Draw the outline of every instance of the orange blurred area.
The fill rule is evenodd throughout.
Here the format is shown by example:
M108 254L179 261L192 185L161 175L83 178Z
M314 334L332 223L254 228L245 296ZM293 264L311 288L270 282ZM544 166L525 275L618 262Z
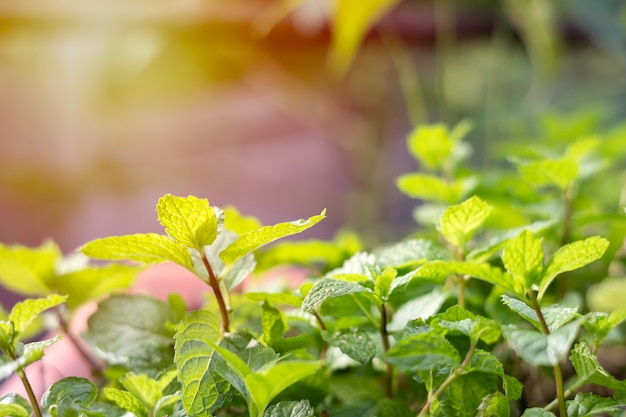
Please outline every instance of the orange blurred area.
M275 19L277 2L169 0L155 1L2 1L0 7L0 242L36 245L51 237L67 252L95 237L162 230L156 220L155 203L162 194L206 196L213 205L232 205L268 224L314 215L327 207L329 216L311 235L329 237L340 227L350 223L355 212L368 213L360 194L371 184L361 171L366 168L385 178L389 196L369 203L374 207L402 198L391 186L401 167L382 162L372 144L379 146L383 139L371 140L370 110L363 110L362 89L329 75L325 69L330 34L323 12L310 8L296 17ZM403 151L405 128L402 116L391 123L400 126L396 149ZM398 95L390 97L389 106L398 105ZM376 88L383 80L369 84L368 89Z

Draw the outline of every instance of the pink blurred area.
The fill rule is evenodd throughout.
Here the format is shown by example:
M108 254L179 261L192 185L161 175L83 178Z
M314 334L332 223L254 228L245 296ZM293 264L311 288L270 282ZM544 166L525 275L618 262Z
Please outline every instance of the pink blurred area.
M372 136L370 116L381 106L392 112L399 95L372 106L362 87L329 77L325 69L329 33L317 9L295 19L284 19L263 37L256 29L271 14L270 1L199 2L191 0L117 2L7 1L0 3L0 243L36 245L52 237L67 252L96 237L133 233L162 232L154 208L159 197L166 193L206 197L215 206L232 205L268 224L311 216L327 208L328 218L307 236L330 237L339 227L374 223L383 205L393 205L400 196L393 186L393 177L413 167L386 163L382 147L403 151L404 116L393 119L386 131L402 134L386 141ZM368 199L371 186L388 191L377 200ZM383 71L385 67L373 65L371 71Z

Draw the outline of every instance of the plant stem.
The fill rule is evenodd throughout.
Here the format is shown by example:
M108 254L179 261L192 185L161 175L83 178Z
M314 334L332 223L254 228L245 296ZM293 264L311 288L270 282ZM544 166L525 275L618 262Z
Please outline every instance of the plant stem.
M565 401L564 384L562 370L559 362L557 361L553 366L553 371L555 380L557 397L559 407L560 417L567 417L567 411ZM546 336L550 334L550 331L545 320L535 293L533 291L529 291L529 296L533 307L539 319L543 332Z
M417 417L423 417L428 415L430 407L433 401L439 397L458 377L462 375L464 370L469 364L474 353L476 347L476 343L472 342L464 359L459 368L458 368L446 378L446 379L438 388L428 399L426 403L419 413Z
M225 333L229 332L230 323L230 319L228 309L225 302L217 277L215 275L213 270L204 253L202 253L202 261L204 265L207 270L209 277L209 283L216 297L218 304L221 316L222 324L222 332Z
M59 321L59 326L65 335L74 346L80 355L89 365L91 367L92 375L100 377L102 374L102 365L94 359L94 358L84 347L81 343L79 339L69 330L69 325L62 312L57 310L57 314Z
M457 297L458 306L464 309L466 308L465 297L465 276L459 274L457 277L457 290L458 294Z
M385 356L390 347L389 335L387 330L387 326L388 317L386 305L383 303L381 306L381 318L380 331L384 355ZM384 377L383 384L385 391L386 396L389 398L393 398L393 381L394 369L392 365L388 362L386 362L385 376Z
M31 385L24 370L20 369L16 371L16 373L22 382L25 389L30 402L34 413L36 417L42 417L42 412L39 406L38 402Z

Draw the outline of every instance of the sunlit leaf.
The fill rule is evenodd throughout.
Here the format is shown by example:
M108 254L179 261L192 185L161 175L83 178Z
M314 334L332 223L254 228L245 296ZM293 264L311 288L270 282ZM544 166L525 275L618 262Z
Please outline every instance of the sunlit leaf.
M177 197L170 194L166 194L158 200L157 206L158 220L164 227L168 235L172 237L179 243L184 246L197 249L201 251L204 246L209 245L214 241L218 233L218 220L207 199L200 199L194 196L182 197Z
M460 248L464 248L467 242L472 238L473 234L483 223L491 213L492 207L477 197L475 195L462 203L447 208L444 212L442 216L439 229L446 240L456 247Z
M84 415L83 412L87 411L92 402L97 398L98 393L98 389L92 382L85 378L71 377L67 377L54 383L42 397L42 406L54 417L78 417Z
M396 344L387 352L387 360L392 364L405 371L426 371L440 367L449 367L454 368L460 365L460 353L449 343L444 336L433 332L428 332L407 337Z
M508 241L505 247L502 255L502 259L504 266L515 282L520 284L524 288L525 292L539 284L542 277L544 256L541 239L536 237L532 232L527 230L522 232L519 236Z
M319 215L313 216L306 220L302 219L296 221L281 223L271 226L265 226L257 230L250 231L242 234L231 244L224 250L220 253L220 257L226 265L231 265L244 256L265 245L283 237L299 233L313 226L325 218L325 210Z

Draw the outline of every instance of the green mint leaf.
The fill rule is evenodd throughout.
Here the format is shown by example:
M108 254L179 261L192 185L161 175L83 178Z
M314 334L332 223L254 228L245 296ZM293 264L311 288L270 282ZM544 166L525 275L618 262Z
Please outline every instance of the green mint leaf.
M284 390L296 382L306 377L315 373L321 366L321 362L310 362L298 360L280 362L273 366L258 373L251 373L245 377L245 383L249 390L251 398L256 406L260 416L274 398Z
M626 410L626 405L623 401L605 397L591 393L578 393L573 400L567 401L567 413L568 417L588 417L597 416L618 415L622 415L623 411Z
M584 325L590 333L596 345L598 345L608 336L612 329L621 323L626 319L626 308L622 308L615 310L609 315L605 313L595 312L588 313L585 317Z
M177 197L167 193L166 195L160 198L157 205L158 220L164 227L167 234L172 237L181 245L201 251L203 247L212 244L218 233L218 219L213 209L209 204L208 199L200 199L194 196L182 197Z
M307 312L315 311L328 299L361 292L371 292L371 290L356 283L330 278L323 278L322 280L318 281L305 297L302 303L302 309Z
M293 293L277 293L255 292L245 293L246 298L256 301L268 302L270 304L282 304L297 307L301 307L303 299L302 297Z
M523 384L519 380L512 376L508 375L502 375L503 380L502 383L506 398L510 401L514 401L520 399L522 395L523 389Z
M514 281L524 288L524 293L538 285L542 278L544 254L542 247L542 240L526 229L518 236L508 241L504 249L502 260L505 268Z
M390 290L392 282L396 277L398 272L395 268L388 266L382 271L378 274L374 276L375 286L374 288L375 292L381 299L386 300Z
M488 395L483 398L476 412L475 417L484 417L505 416L509 416L510 414L509 400L500 392L496 392Z
M407 138L408 149L412 156L426 168L432 170L442 170L452 154L453 149L457 142L458 138L451 136L447 126L443 124L434 124L430 125L420 125L413 130Z
M39 360L43 357L45 348L60 340L62 336L56 336L56 337L42 341L32 342L25 345L19 345L21 348L20 356L13 360L9 359L0 364L0 381L8 378L13 375L16 371L24 369L27 366ZM3 345L2 350L6 353L15 353L16 347L10 346L5 348ZM4 356L5 357L0 357L0 359L5 359L8 357Z
M577 335L580 327L580 321L576 320L561 327L547 336L537 331L510 325L503 327L503 332L511 347L525 360L533 366L552 366L566 358Z
M160 263L166 261L171 261L180 265L194 272L191 262L191 258L187 249L170 238L166 236L152 233L146 234L138 234L123 236L115 236L98 239L89 242L80 248L83 253L93 258L111 260L131 260L147 264Z
M220 257L227 266L234 264L237 260L259 248L280 238L296 234L308 229L318 223L325 218L325 210L319 215L313 216L305 220L303 219L291 222L280 223L272 226L265 226L257 230L250 231L239 235L236 241L229 245L225 250L220 253Z
M4 416L19 417L30 417L32 413L32 408L30 404L27 400L20 396L14 393L8 393L0 396L0 415Z
M555 304L540 308L550 331L554 331L561 327L575 318L578 313L578 308L568 307ZM523 301L503 295L501 297L504 304L506 305L518 314L528 322L532 324L537 330L542 331L542 327L536 312L535 310Z
M410 239L384 247L375 254L375 263L383 268L389 266L399 269L414 269L423 264L429 261L438 260L448 260L450 257L449 252L443 247L435 244L429 240L419 239Z
M487 395L498 390L498 378L493 375L482 373L471 373L465 374L455 379L445 391L440 396L439 401L436 405L434 415L447 416L473 417L483 398Z
M251 216L243 216L235 207L229 206L224 208L223 212L224 214L224 227L238 235L259 229L264 225L256 218Z
M443 213L441 218L439 230L448 242L458 248L465 248L466 243L472 238L473 234L483 223L491 213L492 207L474 195L460 204L448 207Z
M50 291L47 283L54 277L56 264L61 259L62 254L58 246L53 241L47 241L37 248L31 248L18 245L12 246L6 246L0 243L0 283L9 289L17 293L32 296L38 296L48 294Z
M221 337L220 322L217 317L205 310L197 310L188 314L176 328L175 343L175 362L178 373L178 378L182 386L182 402L187 413L191 416L212 416L212 412L221 406L229 386L222 376L218 374L216 369L214 349L212 344Z
M140 374L129 372L119 379L120 384L137 399L139 400L146 410L153 410L158 402L164 395L163 391L176 377L176 370L172 370L161 375L158 379L154 379L145 374Z
M104 387L104 393L106 398L114 402L119 407L130 412L135 416L140 417L148 417L148 410L144 404L139 399L129 392L119 389L111 387Z
M575 346L573 350L572 348L570 359L580 383L597 384L622 393L626 393L626 383L617 379L603 368L598 359L590 350L586 343L579 342Z
M555 414L549 411L542 409L544 408L532 407L534 408L529 408L524 411L521 417L556 417Z
M66 377L53 384L44 394L42 398L42 406L54 417L79 417L84 415L83 413L88 411L91 404L97 398L98 390L96 386L86 378L70 377Z
M524 163L517 163L518 170L524 179L535 188L539 188L548 185L554 185L563 190L567 189L576 179L578 175L578 165L575 160L568 158L564 158L556 160L546 159Z
M392 316L391 322L387 326L389 331L399 331L406 330L406 326L418 319L426 319L439 311L449 295L444 289L437 287L430 292L419 297L413 298L401 305Z
M31 322L35 319L44 311L64 303L67 297L55 294L52 294L45 298L29 299L16 303L9 315L8 319L13 325L14 334L18 336L21 335Z
M68 295L66 303L69 308L73 309L99 297L110 293L115 290L128 288L132 284L141 268L120 264L111 264L106 266L96 267L91 267L66 274L58 276L56 280L50 285L59 293Z
M110 365L120 365L133 372L152 374L165 368L171 364L173 358L172 343L173 332L171 328L171 323L175 322L176 316L168 304L150 296L142 295L116 294L98 304L98 309L88 320L88 329L84 334L84 339L94 348L94 352L105 362Z
M221 277L222 282L227 290L231 290L237 286L251 273L255 270L256 264L255 258L253 254L249 253L239 259L233 264L227 267L220 257L221 252L237 240L238 235L229 230L223 230L217 237L212 245L204 247L203 252L212 268L216 276ZM192 251L192 261L196 266L196 270L202 271L201 276L208 281L208 274L201 258L200 253L196 251Z
M493 344L500 340L501 336L501 332L499 323L493 320L480 316L474 314L457 305L448 308L445 312L435 315L432 319L430 324L435 327L439 327L451 332L457 332L467 336L475 343L481 340L488 344Z
M311 406L308 400L302 400L300 401L282 401L267 408L267 409L263 415L263 417L315 417L315 410Z
M335 332L331 334L327 332L322 332L322 336L328 344L341 350L347 356L362 364L367 364L374 356L376 352L376 346L367 333L362 330L355 328L351 329L346 329Z
M460 200L475 187L476 183L473 179L459 179L449 182L435 175L424 173L408 173L398 177L396 181L396 185L400 191L409 197L429 201L450 204L454 204Z
M443 336L434 332L428 332L410 336L400 341L387 352L387 360L393 365L404 371L428 371L434 368L444 368L442 367L457 368L460 364L460 357L459 353L449 341Z
M589 264L600 258L609 246L610 242L604 238L596 236L581 240L571 243L562 247L553 255L548 264L543 278L539 286L538 298L541 299L545 293L548 287L557 275L580 268Z
M275 348L275 344L283 340L283 334L287 328L286 322L282 312L268 304L267 301L262 304L262 319L261 321L263 333L263 339L266 343Z

